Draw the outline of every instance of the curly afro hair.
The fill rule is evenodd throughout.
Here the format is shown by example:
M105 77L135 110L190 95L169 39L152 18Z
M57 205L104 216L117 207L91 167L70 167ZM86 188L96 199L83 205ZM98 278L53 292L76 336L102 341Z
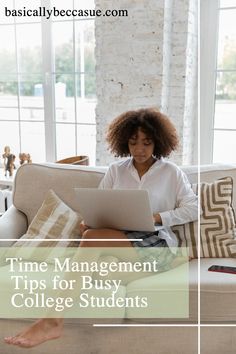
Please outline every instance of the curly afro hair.
M178 144L178 136L175 128L169 118L154 108L148 108L136 110L128 111L120 115L112 121L108 128L107 135L107 142L108 142L110 151L118 157L123 157L130 156L128 145L128 142L131 137L137 133L138 129L141 129L154 143L154 156L157 158L165 157L169 156L171 152L177 148Z

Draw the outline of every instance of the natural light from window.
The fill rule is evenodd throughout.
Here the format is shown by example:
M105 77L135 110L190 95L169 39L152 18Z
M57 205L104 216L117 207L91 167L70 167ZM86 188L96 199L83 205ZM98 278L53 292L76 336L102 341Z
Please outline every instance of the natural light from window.
M213 157L213 162L232 162L236 163L236 92L236 0L220 0L219 17L218 48L217 66L216 71L215 113L214 122L214 134Z
M94 24L94 18L55 18L51 21L42 21L36 17L28 17L10 18L0 17L0 154L2 155L4 146L8 145L17 157L20 152L30 153L33 162L56 161L70 156L81 155L88 155L91 164L95 164L96 135L95 114L96 99L95 86L95 60L94 51L95 47ZM58 8L94 8L94 0L89 1L73 0L67 1L57 0L50 3ZM26 5L25 1L19 0L3 0L0 6L6 5L10 8L21 8ZM30 8L37 8L42 5L44 1L35 0L26 3ZM45 87L47 87L47 97L45 97ZM49 33L45 37L44 33Z

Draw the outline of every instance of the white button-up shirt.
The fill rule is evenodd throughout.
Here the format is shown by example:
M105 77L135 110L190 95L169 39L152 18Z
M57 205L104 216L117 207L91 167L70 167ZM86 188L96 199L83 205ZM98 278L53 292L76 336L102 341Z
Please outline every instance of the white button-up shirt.
M172 162L161 159L157 160L141 178L141 180L136 169L133 164L133 158L128 158L128 159L111 164L106 174L100 184L99 188L106 189L144 189L148 191L149 195L150 203L153 214L159 213L161 217L164 228L159 231L159 236L167 241L169 247L177 247L177 240L175 235L172 231L170 227L174 225L183 224L197 219L198 215L198 206L197 199L186 176L183 171Z

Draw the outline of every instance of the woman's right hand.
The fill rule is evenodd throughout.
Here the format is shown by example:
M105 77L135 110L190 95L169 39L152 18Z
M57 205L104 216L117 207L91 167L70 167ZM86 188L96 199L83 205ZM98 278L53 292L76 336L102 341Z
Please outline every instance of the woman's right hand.
M82 220L80 224L80 228L79 226L80 232L81 237L85 231L89 229L89 226L84 223L84 220Z

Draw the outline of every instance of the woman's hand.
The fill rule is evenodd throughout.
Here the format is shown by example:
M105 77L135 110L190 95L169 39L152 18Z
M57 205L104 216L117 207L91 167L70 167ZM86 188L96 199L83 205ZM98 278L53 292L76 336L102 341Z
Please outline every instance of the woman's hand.
M80 228L79 226L80 232L81 237L85 231L89 229L89 226L84 223L84 220L82 220L80 224Z
M161 217L159 213L153 215L154 224L157 224L162 225L162 221Z

